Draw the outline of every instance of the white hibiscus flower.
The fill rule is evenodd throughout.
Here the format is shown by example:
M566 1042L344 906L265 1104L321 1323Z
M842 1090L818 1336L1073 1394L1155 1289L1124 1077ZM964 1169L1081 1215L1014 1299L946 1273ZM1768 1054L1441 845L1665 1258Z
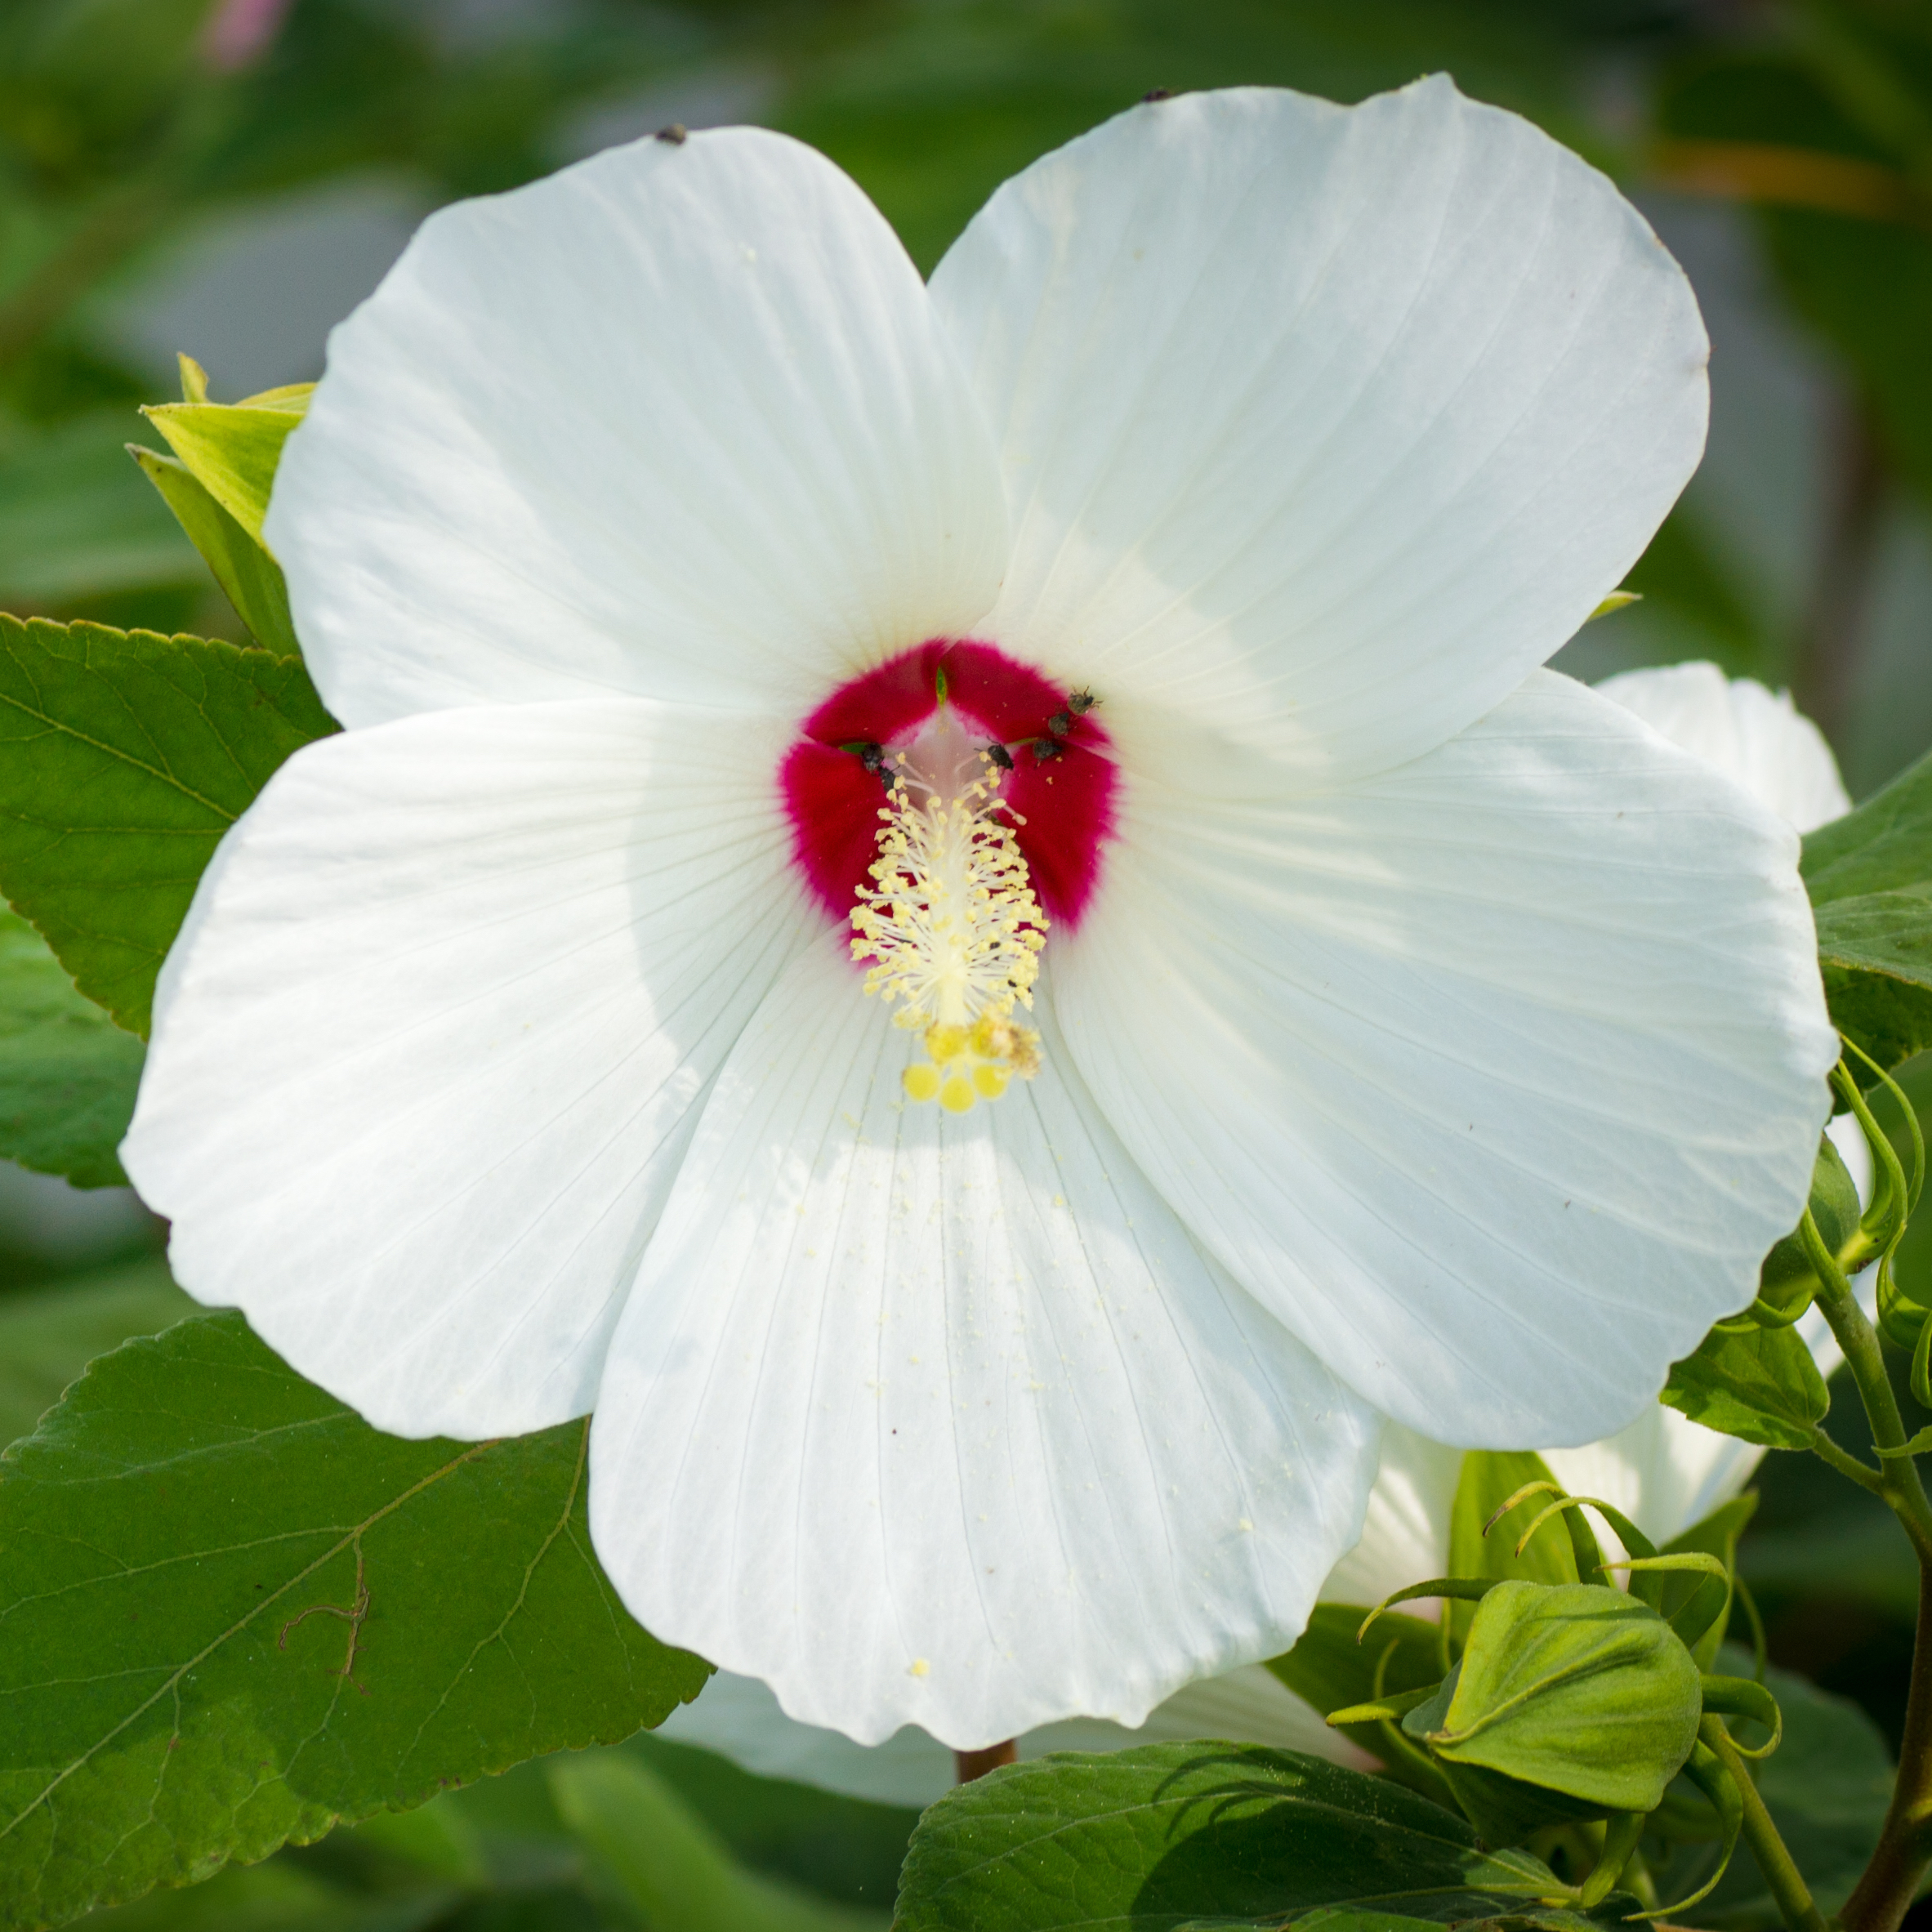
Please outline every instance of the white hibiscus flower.
M1709 763L1803 832L1841 815L1851 806L1828 744L1788 698L1747 678L1729 681L1715 665L1694 663L1619 674L1597 686L1671 741ZM886 1804L925 1805L942 1794L956 1778L954 1755L924 1731L909 1725L883 1745L864 1748L832 1731L792 1721L763 1684L722 1673L663 1725L664 1734L720 1752L751 1770ZM1764 1455L1762 1448L1702 1426L1675 1410L1654 1403L1621 1432L1590 1445L1543 1452L1554 1475L1570 1492L1608 1501L1662 1546L1738 1493ZM1021 1759L1059 1750L1108 1751L1166 1740L1211 1738L1314 1753L1359 1768L1375 1762L1262 1666L1250 1665L1182 1687L1135 1730L1098 1720L1078 1720L1044 1726L1016 1740ZM1386 1430L1361 1541L1331 1574L1321 1592L1323 1600L1368 1605L1449 1567L1451 1511L1464 1453L1395 1426ZM1864 1195L1870 1192L1871 1155L1854 1120L1841 1114L1827 1130ZM1820 1311L1812 1309L1798 1326L1825 1376L1836 1371L1842 1355ZM1617 1539L1592 1520L1613 1553Z
M1185 1681L1282 1649L1361 1524L1381 1413L1466 1443L1589 1440L1630 1421L1711 1320L1750 1299L1759 1259L1799 1211L1833 1055L1790 831L1600 697L1538 669L1637 557L1699 456L1707 343L1682 274L1608 181L1531 127L1434 79L1354 109L1255 89L1144 105L1039 163L997 194L924 287L881 218L834 167L783 136L741 128L616 149L520 192L439 212L331 345L328 370L285 456L267 523L318 686L347 732L292 759L217 853L167 966L127 1166L172 1230L179 1276L384 1429L475 1437L544 1426L592 1409L592 1533L616 1587L649 1628L770 1685L792 1715L876 1741L909 1721L969 1747L1080 1711L1134 1721Z

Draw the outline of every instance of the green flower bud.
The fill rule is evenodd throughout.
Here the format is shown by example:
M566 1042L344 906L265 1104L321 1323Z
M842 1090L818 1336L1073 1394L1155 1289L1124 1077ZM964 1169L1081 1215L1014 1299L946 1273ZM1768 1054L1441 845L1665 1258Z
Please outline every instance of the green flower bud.
M1484 1838L1493 1845L1516 1843L1546 1823L1653 1810L1695 1744L1701 1712L1699 1670L1671 1626L1646 1604L1611 1587L1583 1584L1550 1586L1508 1580L1490 1589L1475 1613L1463 1658L1432 1698L1402 1717L1402 1730L1426 1750Z

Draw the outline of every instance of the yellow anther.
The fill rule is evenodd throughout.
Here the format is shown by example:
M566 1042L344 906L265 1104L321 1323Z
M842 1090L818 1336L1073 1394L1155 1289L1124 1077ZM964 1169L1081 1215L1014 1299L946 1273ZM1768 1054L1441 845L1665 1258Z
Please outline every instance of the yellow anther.
M1047 923L997 791L1000 773L982 756L978 774L947 797L901 762L878 834L878 855L850 915L853 956L870 962L864 989L897 1005L896 1024L922 1033L929 1060L908 1066L902 1077L904 1091L915 1102L934 1099L954 1113L1003 1095L1013 1074L1029 1078L1040 1065L1039 1036L1011 1017L1016 1003L1029 1006Z

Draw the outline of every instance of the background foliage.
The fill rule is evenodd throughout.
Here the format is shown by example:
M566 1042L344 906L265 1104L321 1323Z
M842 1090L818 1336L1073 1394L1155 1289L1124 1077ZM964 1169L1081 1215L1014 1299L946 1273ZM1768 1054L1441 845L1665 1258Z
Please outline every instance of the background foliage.
M927 269L998 180L1152 88L1280 83L1346 100L1446 67L1468 91L1521 109L1613 172L1651 213L1698 283L1716 340L1711 457L1631 579L1646 601L1592 631L1560 660L1579 675L1697 656L1792 689L1832 738L1855 796L1872 792L1932 740L1932 7L1917 0L0 0L0 804L58 795L154 841L214 840L261 775L227 780L236 707L248 707L249 756L274 761L328 725L297 669L258 652L157 649L173 632L277 645L274 586L211 574L172 515L247 519L248 502L196 480L192 409L145 422L137 408L174 397L176 349L206 363L219 401L317 375L325 328L366 293L422 213L672 121L763 120L819 145L859 179ZM400 1631L361 1622L362 1524L417 1483L447 1444L376 1448L341 1414L309 1418L337 1433L274 1533L315 1542L315 1602L210 1629L202 1751L263 1754L232 1792L229 1847L248 1856L375 1812L309 1845L96 1915L104 1929L882 1926L916 1815L748 1777L716 1757L646 1735L468 1784L407 1814L380 1811L387 1798L651 1722L703 1674L618 1624L599 1655L547 1652L543 1617L582 1615L601 1585L568 1560L576 1532L567 1430L480 1473L511 1556L555 1582L556 1601L498 1604L485 1562L463 1613L533 1682L527 1737L493 1736L499 1713L443 1714L374 1784L328 1768L330 1727L355 1725L357 1673L412 1671ZM85 999L25 921L0 912L0 1441L25 1436L89 1360L190 1314L105 1147L131 1104L152 975L173 928L158 875L140 930L74 955ZM221 1457L246 1457L261 1403L301 1403L219 1321L111 1357L10 1472L0 1564L39 1563L33 1510L85 1514L105 1568L75 1577L78 1606L6 1637L11 1658L77 1643L113 1615L111 1571L175 1509L219 1510ZM1851 1863L1899 1721L1917 1574L1887 1510L1801 1455L1773 1452L1738 1559L1765 1610L1774 1660L1853 1704L1780 1684L1788 1720L1818 1729L1846 1765L1839 1814L1815 1780L1774 1797L1788 1827ZM167 1836L142 1814L141 1688L76 1743L96 1784L77 1791L106 1838L71 1855L165 1876ZM211 1405L135 1445L90 1438L90 1401L172 1349L207 1356ZM48 857L10 855L46 930L104 930L79 823L46 828ZM168 1429L218 1435L206 1490L108 1503L87 1488L89 1457L164 1462ZM224 1645L277 1641L315 1653L300 1692L327 1708L238 1711L220 1677ZM1263 1753L1240 1767L1229 1829L1315 1801ZM132 686L173 695L181 730L158 748L92 729ZM1743 1865L1696 1917L1742 1928L1771 1920ZM1007 1907L997 1873L985 1899L929 1899L909 1923L993 1925ZM1091 1774L1100 1836L1113 1787L1161 1783L1158 1753ZM1906 1284L1932 1299L1932 1213L1900 1258ZM149 646L33 624L37 617L157 634ZM1931 1108L1932 1065L1921 1057L1901 1078ZM1834 1426L1858 1449L1858 1404L1843 1401Z

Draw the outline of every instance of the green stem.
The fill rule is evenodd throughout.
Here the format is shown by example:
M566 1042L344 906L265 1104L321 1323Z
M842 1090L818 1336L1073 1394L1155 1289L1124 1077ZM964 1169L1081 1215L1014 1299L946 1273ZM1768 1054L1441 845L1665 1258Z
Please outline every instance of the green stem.
M1886 1457L1877 1492L1896 1512L1921 1563L1917 1628L1898 1772L1880 1843L1839 1918L1846 1932L1896 1932L1932 1857L1932 1511L1913 1457ZM1818 1304L1840 1344L1871 1422L1874 1443L1880 1449L1901 1447L1907 1439L1876 1332L1851 1295L1819 1296Z
M1742 1831L1790 1932L1827 1932L1825 1921L1780 1836L1751 1778L1750 1768L1731 1739L1720 1718L1708 1715L1699 1725L1699 1736L1719 1756L1738 1789L1742 1808Z
M1877 1494L1884 1487L1884 1471L1869 1466L1842 1448L1821 1426L1814 1430L1811 1445L1814 1452L1835 1471Z
M1816 1301L1838 1341L1870 1421L1875 1447L1882 1449L1902 1448L1908 1439L1885 1363L1878 1335L1849 1293L1842 1295L1820 1294ZM1929 1502L1914 1457L1885 1458L1878 1493L1899 1516L1922 1567L1932 1567L1932 1502Z

